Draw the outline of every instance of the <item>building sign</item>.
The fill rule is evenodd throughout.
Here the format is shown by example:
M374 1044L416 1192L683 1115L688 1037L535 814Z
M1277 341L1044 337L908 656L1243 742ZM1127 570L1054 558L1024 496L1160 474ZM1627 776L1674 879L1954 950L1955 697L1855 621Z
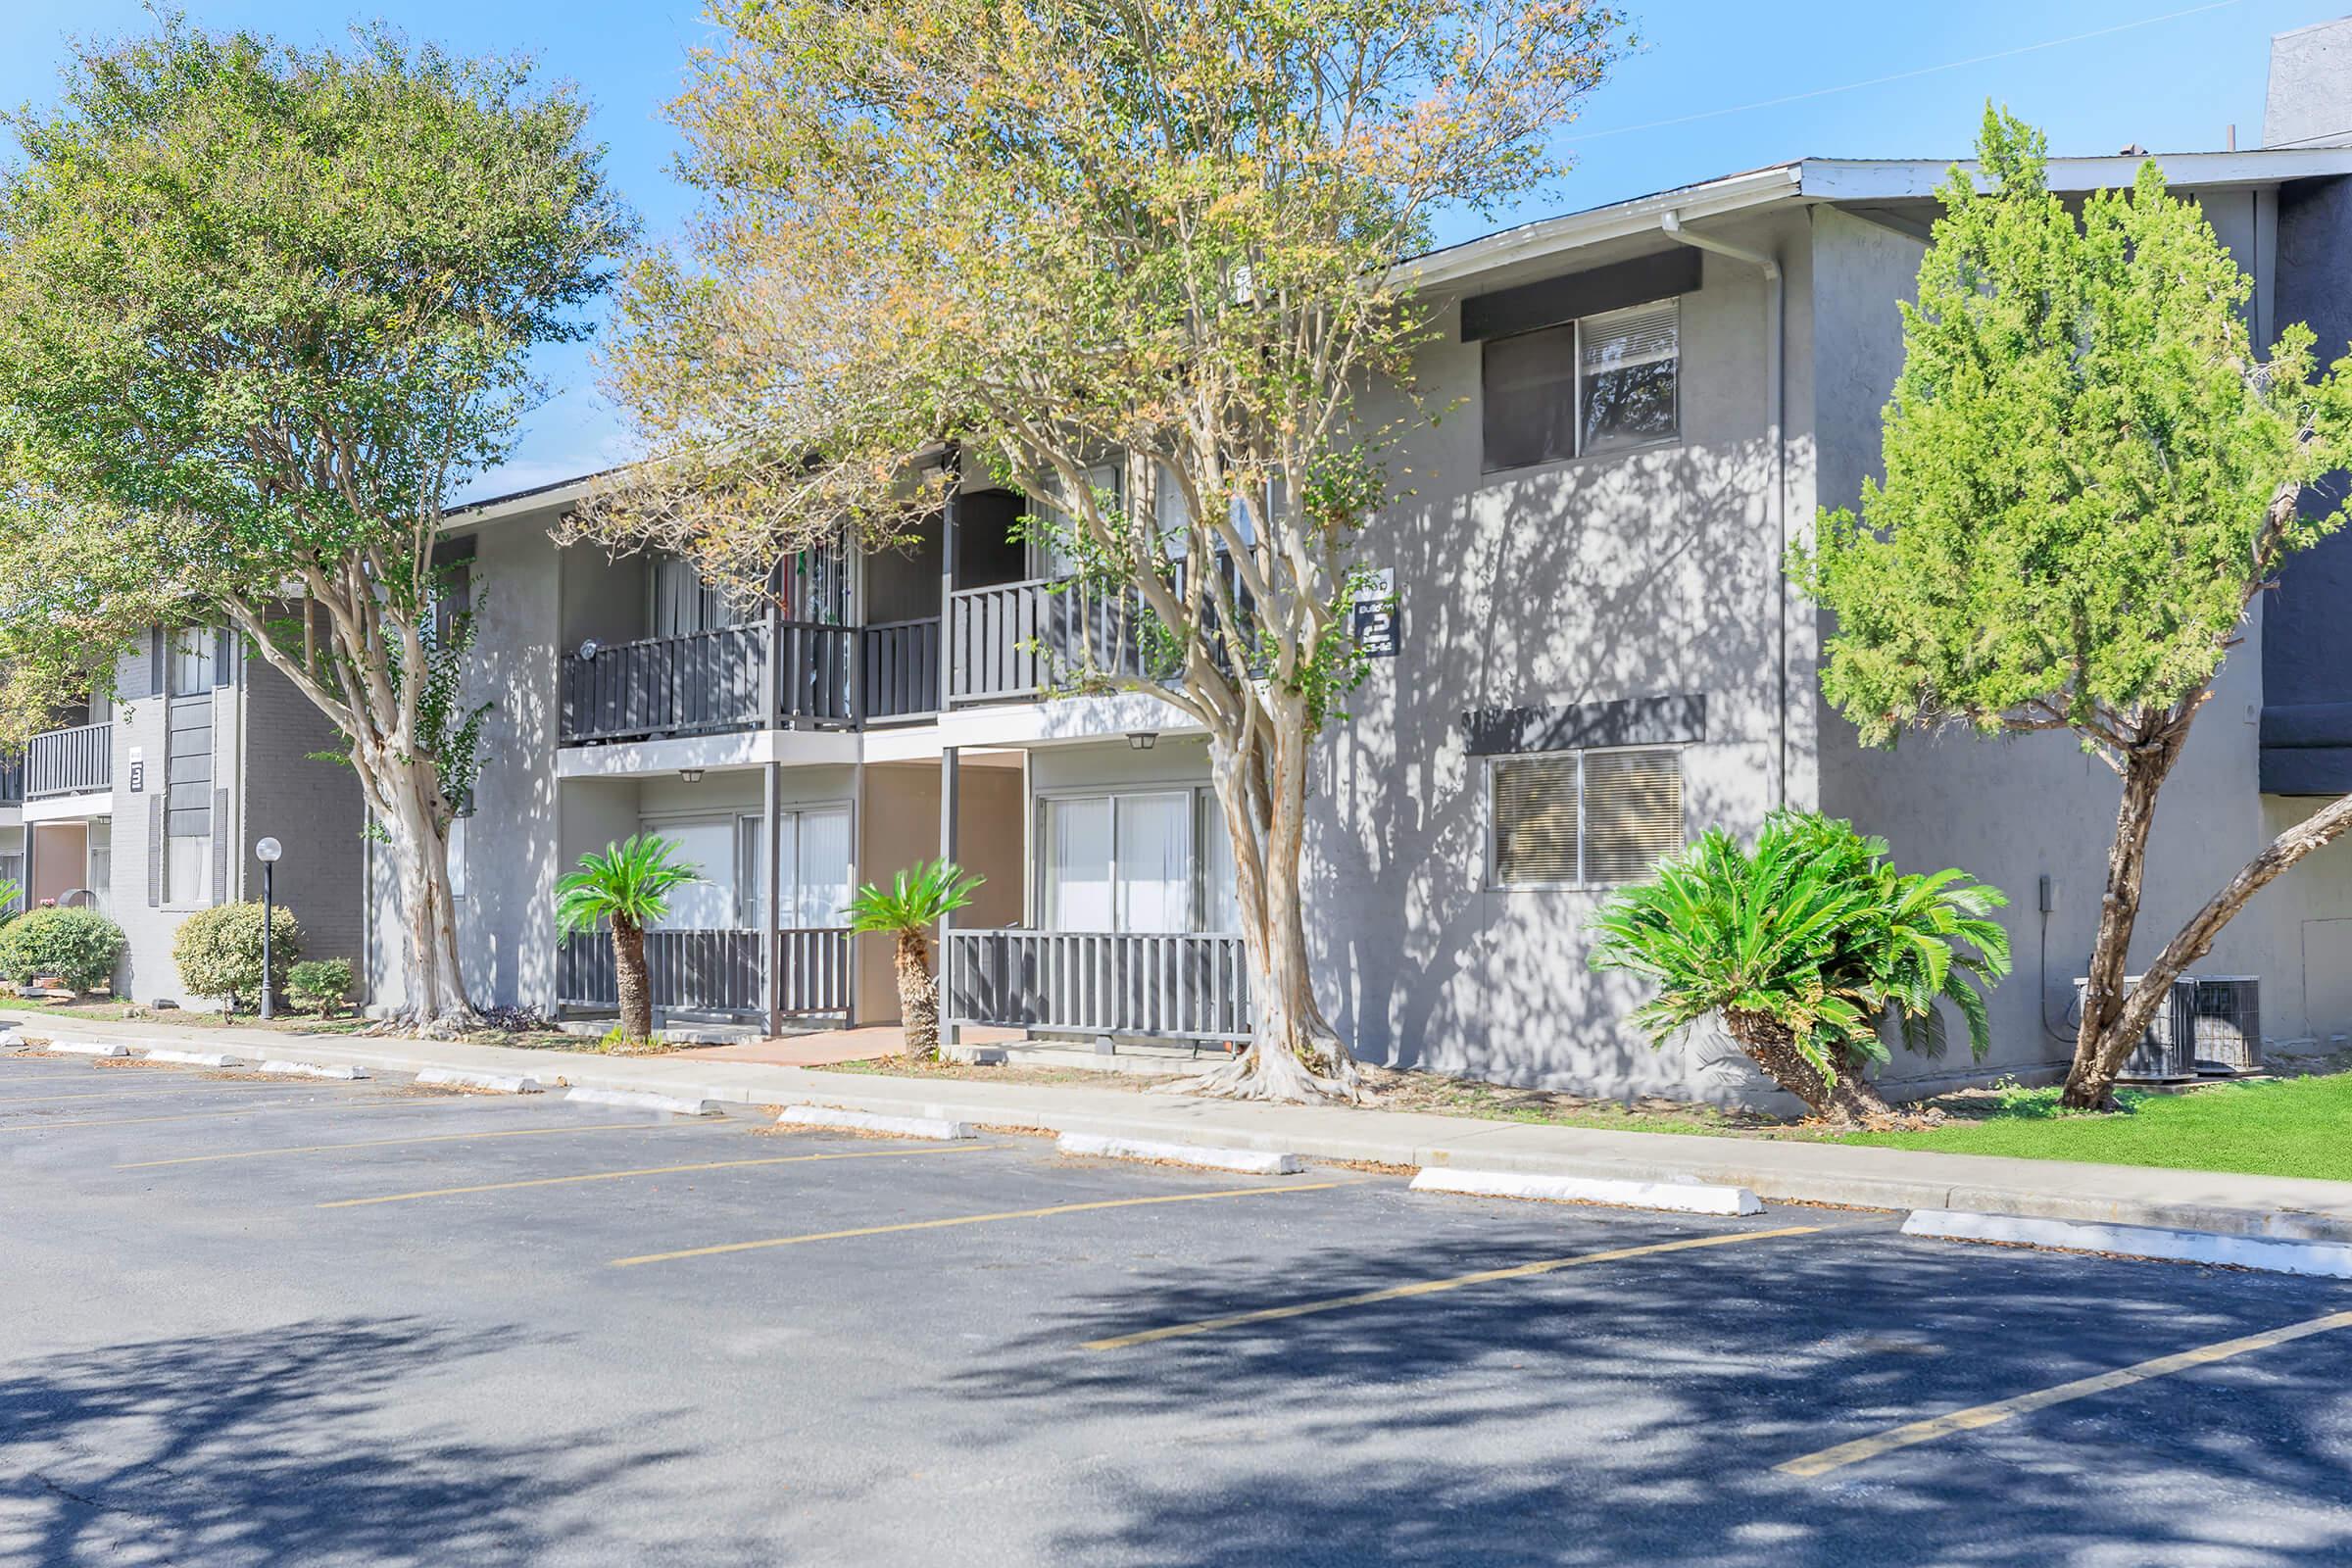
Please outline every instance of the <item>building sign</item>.
M128 777L128 792L135 794L143 792L144 778L144 767L143 749L133 748L129 750L127 761Z
M1369 580L1360 583L1352 605L1351 635L1365 656L1375 658L1396 658L1400 640L1400 609L1395 592L1393 567L1384 567L1368 574Z

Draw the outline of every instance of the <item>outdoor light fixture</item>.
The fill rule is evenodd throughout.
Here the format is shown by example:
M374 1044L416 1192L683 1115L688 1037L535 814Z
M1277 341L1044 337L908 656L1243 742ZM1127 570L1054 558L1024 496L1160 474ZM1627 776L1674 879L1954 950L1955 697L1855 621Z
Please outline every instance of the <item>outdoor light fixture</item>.
M691 784L700 782L704 775L704 769L697 767L681 768L679 775L683 781Z
M271 933L273 900L273 866L282 857L282 846L275 838L265 836L255 843L254 853L263 869L264 920L262 931L263 961L260 994L259 1016L266 1021L273 1016L272 997Z
M1149 751L1154 747L1157 737L1156 732L1149 731L1128 732L1127 738L1132 749L1138 751Z
M599 651L600 645L597 640L592 638L583 641L578 650L578 658L583 662L592 662Z

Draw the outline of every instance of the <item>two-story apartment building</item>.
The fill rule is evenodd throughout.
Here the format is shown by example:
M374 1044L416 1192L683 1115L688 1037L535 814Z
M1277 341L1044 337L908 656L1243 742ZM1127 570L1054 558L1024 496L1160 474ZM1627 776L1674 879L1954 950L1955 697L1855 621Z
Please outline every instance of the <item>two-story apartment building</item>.
M1905 866L1960 865L2009 891L2020 971L1994 995L1994 1071L2045 1072L2067 1056L2065 1012L2093 926L2116 786L2064 738L1916 740L1869 753L1818 696L1822 619L1782 573L1784 548L1870 473L1942 161L1801 160L1520 226L1413 263L1442 329L1419 373L1449 416L1396 456L1416 486L1365 534L1360 557L1394 577L1397 637L1317 753L1306 880L1319 990L1339 1031L1367 1058L1585 1091L1759 1099L1745 1059L1701 1036L1655 1054L1622 1023L1639 986L1589 971L1586 922L1602 898L1710 823L1748 832L1776 806L1820 807L1887 836ZM905 549L804 554L777 581L773 609L747 617L676 561L556 543L587 479L473 505L451 516L447 551L468 564L486 765L452 849L469 988L480 1002L595 1014L613 1001L605 942L557 931L554 883L585 852L643 829L676 840L703 872L650 942L657 1004L673 1018L885 1020L896 1012L886 947L843 928L850 890L944 851L988 879L946 945L950 1017L1069 1034L1226 1040L1246 1030L1248 997L1202 737L1152 696L1054 698L1036 649L1089 636L1120 658L1118 611L1054 590L1055 565L1013 537L1020 498L977 485ZM250 888L252 837L288 839L280 885L324 953L361 950L374 1005L401 1000L392 879L361 848L356 788L315 752L324 726L262 665L166 636L122 671L122 711L46 736L28 760L19 839L35 892L95 884L131 930L133 994L172 995L168 930L182 908ZM2161 808L2146 923L2163 928L2323 795L2352 788L2352 639L2338 608L2352 582L2352 539L2298 561L2228 670ZM2253 277L2255 338L2305 318L2335 348L2352 338L2352 148L2331 106L2352 99L2352 24L2278 39L2268 148L2160 158ZM2261 976L2265 1032L2281 1039L2352 1033L2352 852L2333 850L2288 874L2229 930L2208 970ZM2056 159L2051 181L2069 192L2130 182L2138 157ZM1898 1058L1892 1086L1927 1087L1971 1067Z
M196 909L260 896L261 878L251 848L261 836L277 837L286 852L275 872L274 893L304 923L309 953L356 957L363 946L364 810L349 771L313 756L333 746L333 729L292 685L248 653L232 633L203 628L156 628L118 661L113 692L67 715L60 727L34 736L21 760L0 774L0 873L24 884L27 904L82 905L107 912L123 927L127 945L116 988L136 1001L211 1006L185 992L171 953L177 926Z

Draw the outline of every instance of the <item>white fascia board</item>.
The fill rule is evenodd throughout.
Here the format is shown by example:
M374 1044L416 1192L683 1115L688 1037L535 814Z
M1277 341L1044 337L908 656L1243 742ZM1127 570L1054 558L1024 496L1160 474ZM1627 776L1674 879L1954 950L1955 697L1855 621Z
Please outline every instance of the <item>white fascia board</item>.
M853 764L862 759L858 733L846 730L769 730L652 741L563 747L557 755L558 778L613 778L657 776L688 769L711 771L757 767L772 761L789 766Z
M1686 220L1701 220L1802 197L1799 164L1786 164L1522 225L1396 264L1397 278L1425 289L1456 285L1501 268L1658 229L1662 215L1673 211Z
M2050 159L2045 170L2051 190L2073 192L2131 185L2143 162L2154 160L2172 186L2182 188L2270 184L2292 179L2352 173L2352 148L2277 149ZM1932 198L1956 161L1911 160L1808 160L1797 166L1803 197L1815 201L1859 202ZM1959 168L1975 172L1975 160L1957 160Z
M601 474L592 474L507 498L499 498L453 508L444 513L441 529L445 533L548 511L558 511L575 506L590 494Z
M1160 736L1201 734L1203 729L1192 716L1155 696L1140 691L1063 698L1041 703L981 705L950 711L935 726L940 743L959 747L1021 747L1111 739L1145 731Z
M21 821L24 823L81 820L112 816L112 788L106 790L41 797L27 800L24 805Z

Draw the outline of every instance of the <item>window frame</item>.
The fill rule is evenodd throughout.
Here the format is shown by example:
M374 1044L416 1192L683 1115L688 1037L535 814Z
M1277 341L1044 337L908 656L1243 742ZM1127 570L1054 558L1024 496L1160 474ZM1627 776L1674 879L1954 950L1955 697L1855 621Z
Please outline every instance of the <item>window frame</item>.
M1522 474L1541 469L1590 462L1606 462L1684 443L1682 395L1684 363L1681 340L1681 307L1686 295L1676 294L1577 317L1566 322L1555 322L1480 340L1481 475ZM1593 453L1586 449L1584 413L1586 393L1585 340L1586 322L1670 301L1674 311L1674 374L1673 433ZM1566 455L1524 463L1494 465L1487 463L1485 358L1489 345L1562 327L1571 328L1569 373L1572 451Z
M1616 745L1492 754L1485 758L1484 842L1485 856L1483 891L1500 893L1603 891L1630 885L1626 882L1597 882L1587 876L1588 845L1588 803L1586 759L1592 756L1634 753L1668 753L1674 758L1678 791L1686 778L1684 763L1690 742ZM1500 828L1495 780L1497 769L1505 763L1543 758L1574 758L1576 762L1577 811L1575 830L1577 880L1507 882L1502 879L1498 858ZM1687 808L1678 833L1684 849L1690 845Z
M1116 918L1118 882L1117 814L1121 798L1188 796L1190 804L1188 819L1189 848L1187 916L1183 932L1112 932L1117 935L1237 935L1239 924L1231 932L1211 929L1208 914L1208 858L1202 839L1208 830L1224 831L1213 785L1176 780L1153 783L1138 781L1113 785L1073 785L1034 791L1031 797L1031 844L1027 878L1030 921L1040 932L1054 929L1048 926L1049 809L1054 804L1102 799L1110 802L1112 815L1108 868L1111 905Z

